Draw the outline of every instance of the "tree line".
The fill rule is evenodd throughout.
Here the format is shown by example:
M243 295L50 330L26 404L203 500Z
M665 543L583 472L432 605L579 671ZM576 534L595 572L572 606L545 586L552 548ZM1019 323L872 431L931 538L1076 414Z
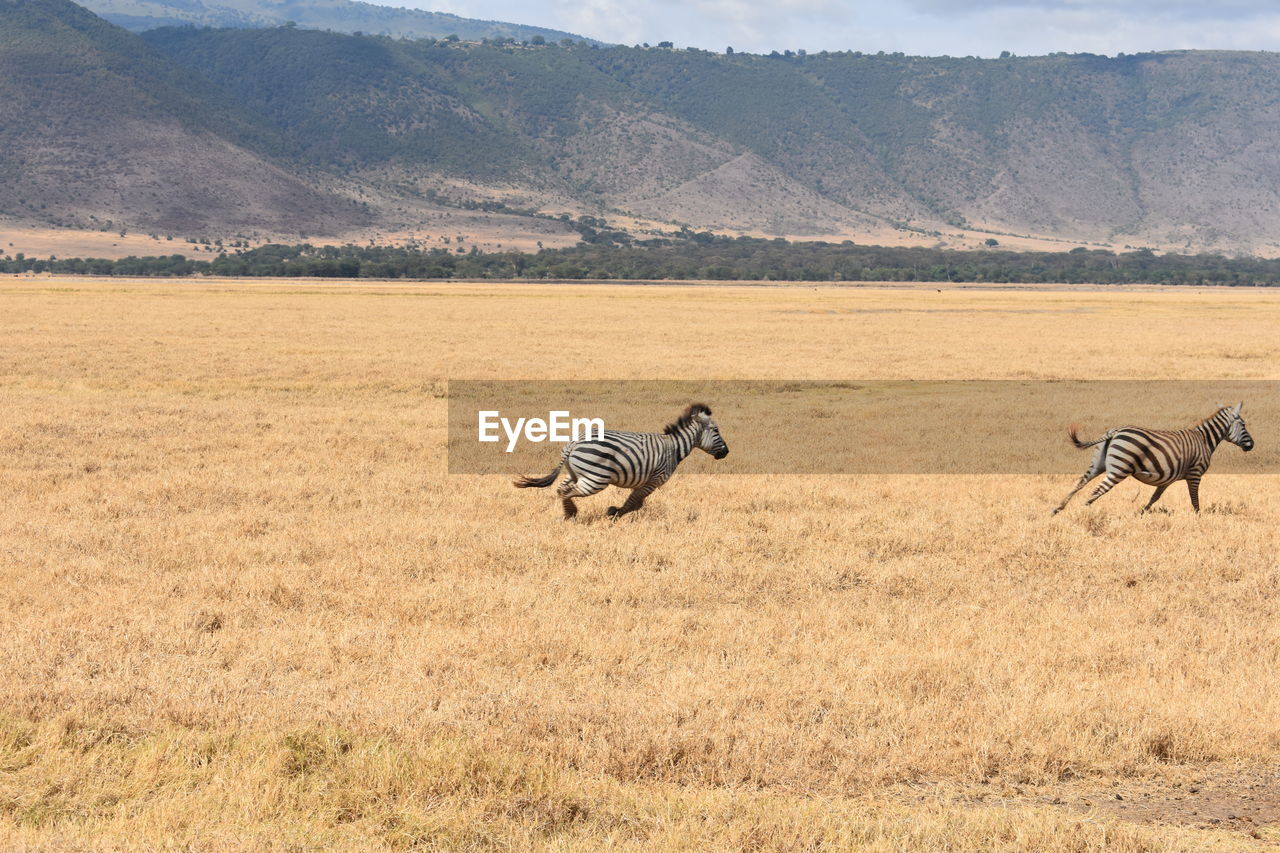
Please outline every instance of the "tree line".
M1081 247L1062 252L1019 252L996 249L952 250L721 236L687 231L670 238L635 240L624 233L583 228L583 242L573 247L526 252L507 251L459 253L442 248L427 249L352 245L270 244L205 260L176 255L111 259L3 257L0 272L114 276L192 276L417 279L717 280L838 282L843 281L900 281L982 283L1051 283L1213 285L1280 285L1280 259L1245 257L1233 258L1218 254L1158 254L1148 249L1119 252Z

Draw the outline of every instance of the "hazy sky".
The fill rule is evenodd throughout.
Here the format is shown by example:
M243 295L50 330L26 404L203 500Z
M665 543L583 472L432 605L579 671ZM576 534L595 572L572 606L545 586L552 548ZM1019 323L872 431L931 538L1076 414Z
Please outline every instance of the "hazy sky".
M1237 0L930 0L664 0L372 0L381 3L452 12L462 16L552 27L611 42L631 44L669 40L681 46L766 52L776 49L898 51L920 55L995 56L1005 49L1017 54L1041 54L1060 51L1108 54L1184 48L1274 50L1280 47L1280 3Z

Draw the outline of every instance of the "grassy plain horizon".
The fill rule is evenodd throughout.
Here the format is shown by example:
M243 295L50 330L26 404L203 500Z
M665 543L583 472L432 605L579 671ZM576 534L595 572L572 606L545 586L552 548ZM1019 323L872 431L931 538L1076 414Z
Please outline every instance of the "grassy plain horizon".
M1125 483L1100 503L1047 518L1073 477L678 475L630 520L607 522L608 494L581 502L581 522L563 524L549 495L513 490L505 477L446 475L448 378L1278 379L1280 293L1252 289L784 287L103 280L0 278L0 614L0 841L9 846L82 847L553 849L1158 850L1258 849L1280 837L1267 769L1277 758L1280 476L1207 474L1200 516L1172 489L1156 513L1136 514L1149 490ZM1181 805L1136 811L1176 785ZM1249 422L1260 446L1275 434L1266 420Z

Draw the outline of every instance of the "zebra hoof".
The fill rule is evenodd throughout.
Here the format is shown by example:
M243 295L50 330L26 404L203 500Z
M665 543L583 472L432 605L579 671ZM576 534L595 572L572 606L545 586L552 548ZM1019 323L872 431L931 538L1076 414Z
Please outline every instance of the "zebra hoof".
M607 515L611 517L616 517L619 512L619 507L615 506L612 506L607 509Z

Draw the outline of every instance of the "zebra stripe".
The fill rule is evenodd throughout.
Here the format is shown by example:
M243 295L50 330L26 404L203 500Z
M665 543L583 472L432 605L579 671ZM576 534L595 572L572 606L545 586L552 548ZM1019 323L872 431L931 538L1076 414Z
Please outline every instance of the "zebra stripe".
M563 467L567 475L556 491L561 498L565 519L571 519L578 513L573 499L598 493L611 484L632 491L621 507L609 507L608 514L616 519L641 507L648 496L671 477L679 463L696 447L719 459L727 457L729 450L711 416L711 411L705 404L692 404L662 433L646 433L606 430L600 438L576 441L566 445L562 452L560 464L544 478L520 477L513 484L519 488L550 486Z
M1129 427L1114 428L1094 441L1082 442L1077 436L1077 426L1070 427L1069 435L1076 448L1098 447L1090 466L1063 501L1051 514L1055 515L1063 509L1074 495L1090 481L1105 472L1106 478L1093 492L1086 504L1091 504L1128 476L1157 488L1142 511L1148 511L1162 495L1169 485L1179 480L1186 480L1193 509L1199 511L1198 491L1200 480L1209 467L1213 453L1224 438L1247 452L1255 447L1241 414L1243 402L1233 407L1225 406L1192 428L1171 431Z

